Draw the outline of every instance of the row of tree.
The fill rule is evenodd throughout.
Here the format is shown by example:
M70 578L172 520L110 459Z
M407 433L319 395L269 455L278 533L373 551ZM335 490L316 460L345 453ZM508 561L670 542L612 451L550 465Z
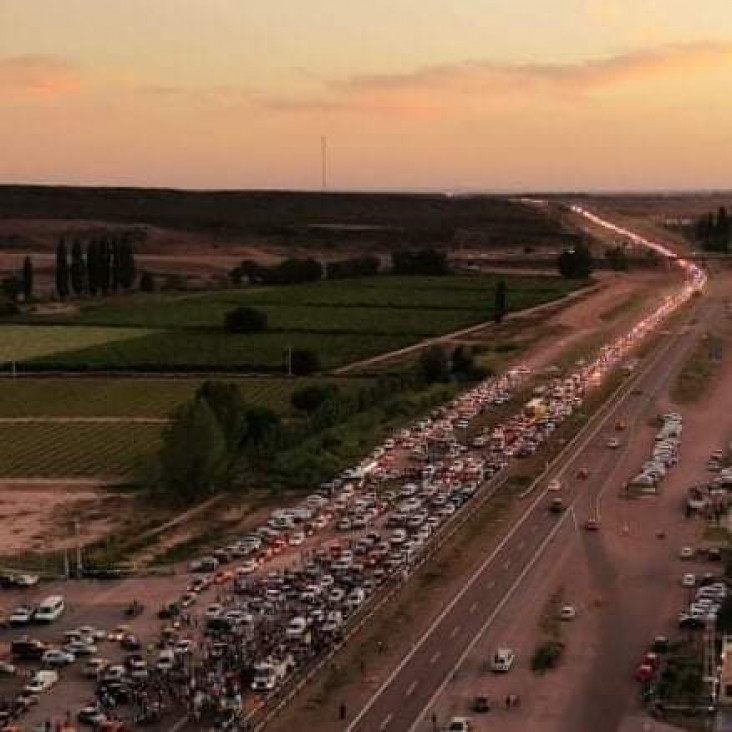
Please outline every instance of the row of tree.
M26 302L30 302L34 295L34 268L32 260L30 256L26 256L23 261L23 264L20 272L11 274L3 278L0 282L0 292L5 300L3 304L2 313L7 315L16 313L18 309L16 304L21 298Z
M130 290L135 283L137 272L135 258L131 242L124 238L94 238L84 245L77 238L72 242L70 255L65 239L61 238L56 248L55 269L55 283L57 296L63 300L72 294L78 296L116 293L121 290Z
M450 273L450 264L446 251L429 247L415 250L402 250L393 252L391 256L393 273L399 275L445 275Z
M706 251L721 252L729 252L732 245L732 223L726 207L720 207L716 213L711 212L701 216L694 224L694 236L696 240Z

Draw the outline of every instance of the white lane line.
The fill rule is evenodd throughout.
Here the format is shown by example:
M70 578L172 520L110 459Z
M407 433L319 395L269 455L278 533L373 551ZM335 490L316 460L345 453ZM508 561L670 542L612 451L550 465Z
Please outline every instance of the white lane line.
M393 716L391 712L384 720L381 724L379 729L383 731L387 728Z
M452 630L450 634L450 638L454 638L458 633L460 629L460 625L456 625Z
M406 692L406 696L408 697L412 695L417 685L417 681L413 681L408 688Z
M441 651L436 651L433 655L430 660L430 664L434 665L440 657L441 655Z
M470 613L474 613L478 606L478 603L473 603L470 608Z
M482 626L474 636L463 652L444 679L425 704L414 722L406 732L415 732L419 728L428 709L432 708L435 702L443 692L455 672L460 668L486 631L512 597L525 578L539 560L549 544L562 527L568 515L574 510L571 508L564 513L538 548L535 553Z

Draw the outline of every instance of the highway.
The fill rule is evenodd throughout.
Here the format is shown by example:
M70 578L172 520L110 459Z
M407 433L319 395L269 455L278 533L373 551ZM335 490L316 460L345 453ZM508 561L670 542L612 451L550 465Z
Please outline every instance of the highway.
M660 342L641 364L637 372L613 402L598 412L554 470L545 477L560 477L564 485L563 495L570 509L558 516L549 512L546 488L527 497L526 510L506 537L470 578L453 600L441 613L365 706L348 725L347 732L409 732L434 729L431 718L433 704L461 664L494 621L557 534L565 521L574 519L574 507L577 502L596 501L607 483L618 460L618 454L604 445L619 418L630 422L643 414L651 399L664 388L686 359L704 331L719 313L719 305L707 302L702 297L686 320L688 324L661 338ZM590 467L590 478L585 481L572 479L580 467Z

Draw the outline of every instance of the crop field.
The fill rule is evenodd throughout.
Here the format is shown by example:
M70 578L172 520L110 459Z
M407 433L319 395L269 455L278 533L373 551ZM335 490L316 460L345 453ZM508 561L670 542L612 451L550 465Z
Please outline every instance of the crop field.
M142 417L159 418L168 416L175 407L193 396L203 379L163 378L51 378L0 379L0 418L55 417ZM253 406L264 406L284 415L292 413L290 398L294 390L313 383L324 383L319 379L247 378L236 380L246 404ZM344 392L367 382L364 379L332 379Z
M160 443L160 426L120 424L33 423L29 424L0 424L0 478L58 478L87 477L117 477L129 475L133 470L140 456L154 452Z
M281 287L262 287L183 296L142 296L83 306L79 313L67 315L56 321L83 331L100 328L147 335L126 340L119 339L25 357L31 368L53 370L226 371L242 373L284 373L287 349L307 348L316 351L325 370L412 344L420 340L491 320L497 276L454 276L438 277L402 277L386 276ZM571 292L578 284L557 278L506 276L509 310L517 311L550 301ZM266 312L270 329L265 333L241 335L227 333L223 328L224 314L242 303Z
M87 327L83 328L62 326L0 325L0 364L16 361L24 361L66 351L72 351L116 341L118 342L132 339L147 335L150 331L144 329L134 328Z

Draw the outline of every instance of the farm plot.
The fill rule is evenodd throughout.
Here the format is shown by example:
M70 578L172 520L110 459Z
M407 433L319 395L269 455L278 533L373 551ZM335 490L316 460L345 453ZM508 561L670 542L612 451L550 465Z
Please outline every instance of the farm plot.
M154 452L160 444L161 429L157 426L121 424L0 424L0 478L110 478L131 475L139 457Z
M155 328L146 336L124 341L117 340L26 358L29 369L145 371L225 371L237 373L284 373L288 349L309 348L318 354L323 369L329 369L396 349L491 319L497 276L454 276L438 277L403 277L387 276L278 287L258 287L184 296L139 296L84 306L79 313L63 316L65 322L74 322L86 329L93 324L123 328ZM516 311L553 300L577 288L579 284L554 277L501 277L507 284L509 310ZM244 335L228 334L223 327L225 313L244 303L267 313L269 332Z
M0 418L55 417L166 417L178 405L191 398L203 380L178 378L18 378L14 379L0 379ZM290 400L293 390L315 383L324 383L319 379L247 378L235 380L247 405L268 407L285 416L293 411ZM354 378L333 380L343 390L355 389L367 380Z
M148 335L151 331L138 328L96 327L77 327L29 325L0 325L0 365L15 361L22 361L45 356L65 351L71 351L112 342L120 342Z
M415 341L415 337L290 333L267 333L242 336L220 332L195 332L178 330L162 332L121 343L109 343L101 346L56 354L26 362L29 369L50 370L93 370L158 372L163 371L216 371L246 373L285 373L287 349L307 348L315 350L319 354L322 367L326 369L371 355L401 347Z

